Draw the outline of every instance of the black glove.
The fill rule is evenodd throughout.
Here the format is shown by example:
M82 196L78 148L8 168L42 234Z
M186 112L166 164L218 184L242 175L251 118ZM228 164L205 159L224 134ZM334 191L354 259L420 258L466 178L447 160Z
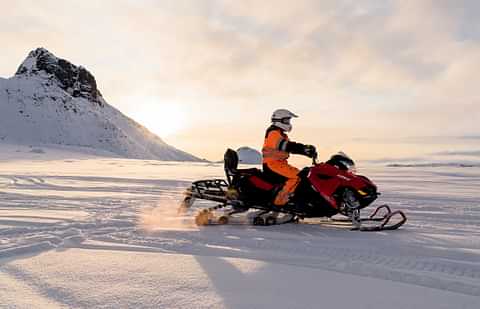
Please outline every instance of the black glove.
M315 146L311 145L305 145L303 150L304 154L305 155L310 158L313 158L317 156L317 152Z

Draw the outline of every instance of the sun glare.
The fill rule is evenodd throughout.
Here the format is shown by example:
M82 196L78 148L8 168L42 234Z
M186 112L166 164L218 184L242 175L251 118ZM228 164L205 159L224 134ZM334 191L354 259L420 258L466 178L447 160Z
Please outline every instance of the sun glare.
M185 110L180 105L174 104L168 104L157 102L152 102L150 103L143 104L132 113L134 119L154 133L161 137L165 137L175 133L186 126L187 119Z

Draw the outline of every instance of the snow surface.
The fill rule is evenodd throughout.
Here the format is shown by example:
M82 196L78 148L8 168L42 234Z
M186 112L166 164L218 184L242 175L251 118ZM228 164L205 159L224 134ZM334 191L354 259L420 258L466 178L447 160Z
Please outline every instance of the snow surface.
M91 89L95 82L93 78L92 84L76 82L77 90L71 88L63 89L65 85L52 73L37 69L38 56L48 60L54 68L60 59L42 48L31 52L21 66L17 75L8 79L0 78L0 143L9 143L39 146L56 144L94 149L103 152L109 152L111 156L118 156L130 158L169 160L170 161L200 161L199 158L177 149L167 144L157 136L150 132L144 127L124 115L106 102L100 94L94 100L89 93L82 95L79 89ZM77 72L83 68L69 64Z
M42 152L31 152L27 146L0 145L0 308L337 308L480 308L480 169L443 166L399 168L372 166L359 166L359 172L369 176L377 183L383 194L379 201L405 211L410 221L399 231L365 233L319 224L315 219L304 223L265 227L235 225L225 226L195 227L190 216L179 216L176 212L182 193L192 180L201 178L222 177L223 169L220 164L167 162L98 157L45 147Z

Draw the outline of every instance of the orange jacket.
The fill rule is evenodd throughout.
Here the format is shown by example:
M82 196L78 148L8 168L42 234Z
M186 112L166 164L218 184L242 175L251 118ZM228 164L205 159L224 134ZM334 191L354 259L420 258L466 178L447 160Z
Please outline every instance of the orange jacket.
M287 150L287 145L289 141L288 137L280 128L270 127L267 131L264 143L262 150L263 160L263 164L268 163L274 161L286 161L289 157L289 153Z

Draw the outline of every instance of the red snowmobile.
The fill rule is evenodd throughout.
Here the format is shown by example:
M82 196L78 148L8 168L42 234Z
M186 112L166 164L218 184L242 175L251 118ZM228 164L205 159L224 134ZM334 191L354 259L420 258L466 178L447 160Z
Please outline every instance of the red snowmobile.
M392 211L388 205L378 206L369 217L360 217L360 210L370 205L380 195L374 183L370 181L367 177L355 174L355 164L346 154L340 153L332 156L327 162L319 163L314 156L312 166L304 168L299 175L301 180L293 196L285 206L279 207L273 205L273 200L285 181L277 175L269 175L256 168L244 169L238 169L238 154L229 148L224 155L224 167L227 180L219 179L203 180L195 181L187 191L181 209L186 210L192 207L196 198L220 203L219 204L199 211L195 219L197 225L226 224L237 214L244 213L251 209L258 210L250 221L254 225L270 225L293 222L297 222L306 218L327 217L329 223L350 224L353 230L368 231L395 230L407 221L405 214L401 211ZM344 215L343 219L330 218L338 214ZM221 211L221 216L216 214Z

